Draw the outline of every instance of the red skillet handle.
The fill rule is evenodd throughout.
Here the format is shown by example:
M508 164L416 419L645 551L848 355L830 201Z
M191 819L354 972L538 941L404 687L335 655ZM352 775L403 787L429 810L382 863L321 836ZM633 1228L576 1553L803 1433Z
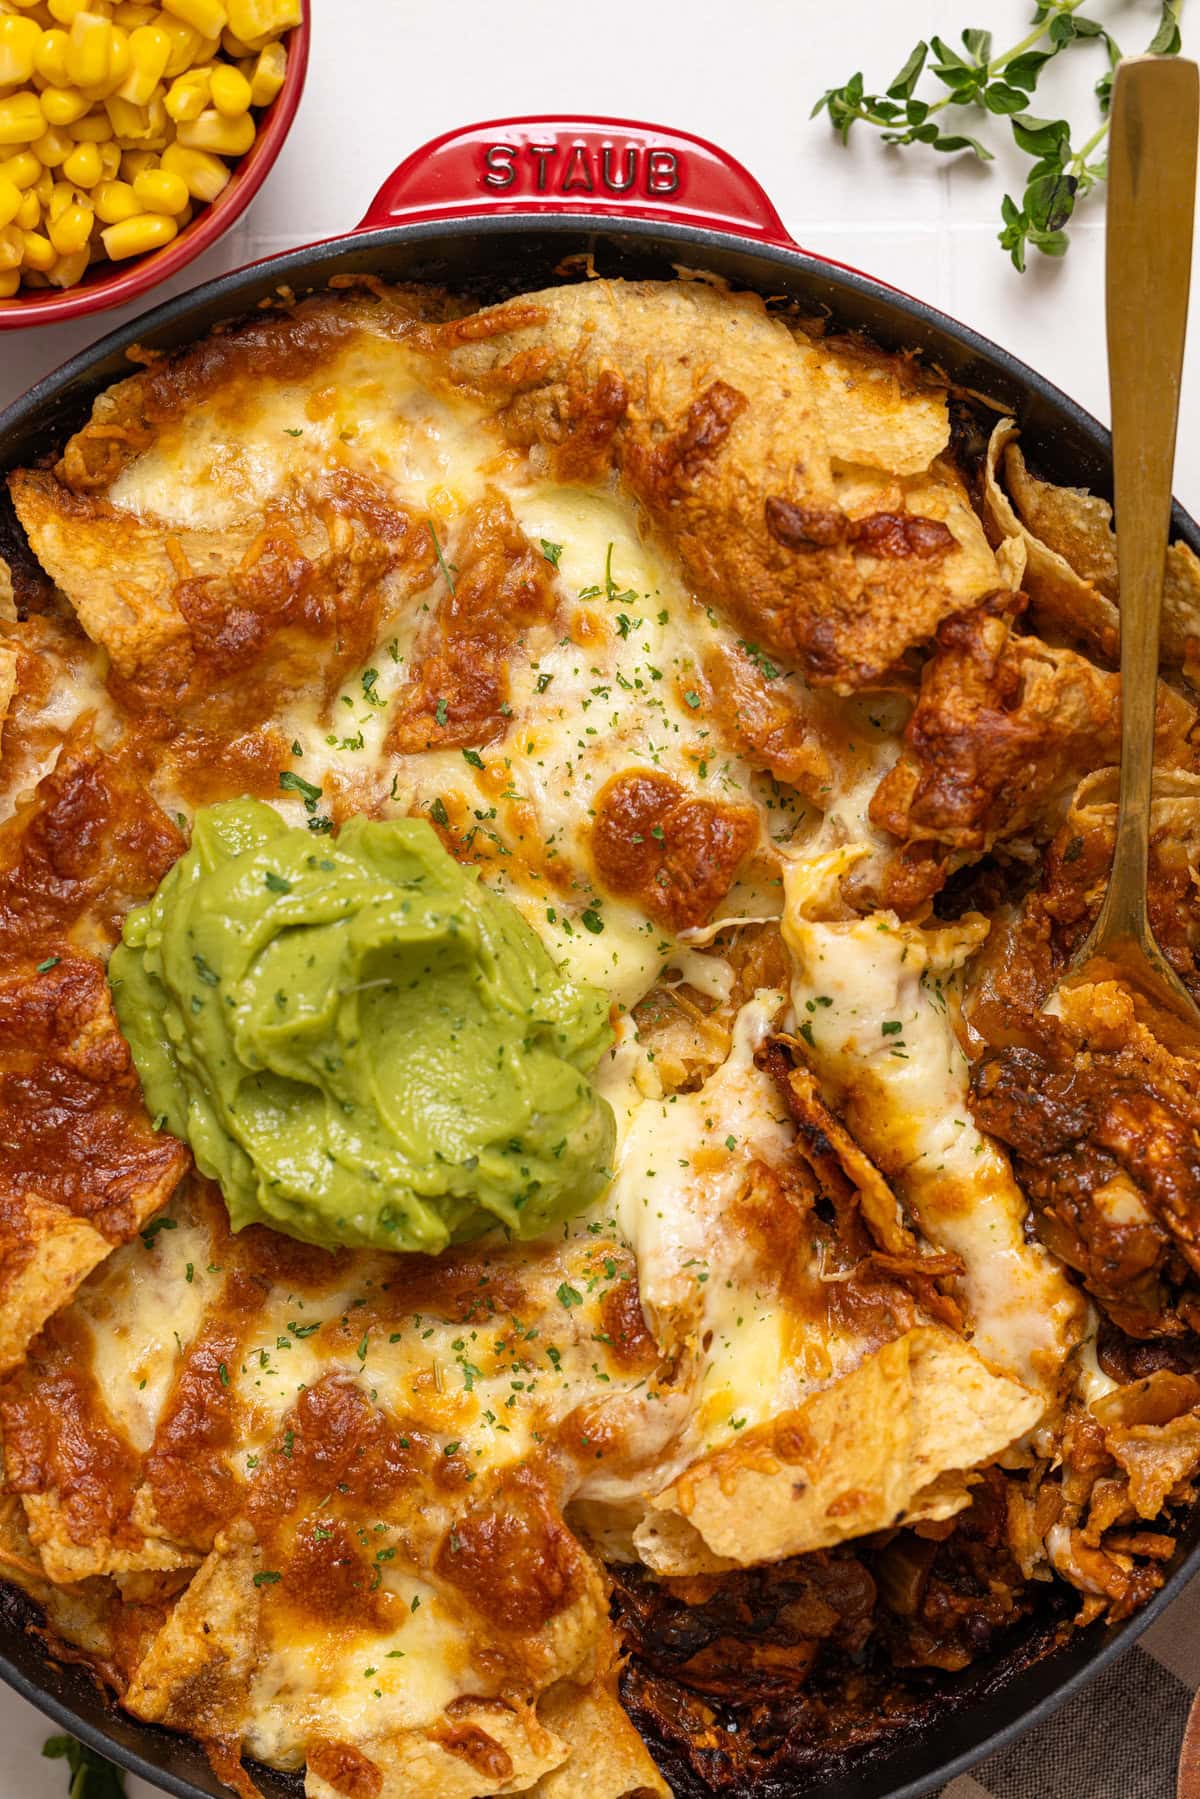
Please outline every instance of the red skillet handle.
M445 220L516 211L548 214L578 212L614 217L635 217L708 228L791 248L796 247L762 187L739 162L712 143L687 133L634 122L599 117L568 119L548 115L486 122L441 135L410 155L383 184L358 229L368 230L415 220Z

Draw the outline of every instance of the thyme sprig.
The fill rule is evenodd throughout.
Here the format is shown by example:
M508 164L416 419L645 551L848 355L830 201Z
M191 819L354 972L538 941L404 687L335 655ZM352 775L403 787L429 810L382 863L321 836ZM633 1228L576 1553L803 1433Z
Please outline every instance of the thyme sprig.
M1028 247L1055 258L1065 254L1069 241L1066 228L1078 202L1107 177L1107 162L1103 152L1114 71L1123 53L1106 26L1080 12L1085 0L1036 0L1032 29L1008 49L994 55L991 32L970 27L961 33L961 52L937 36L917 44L883 95L867 94L861 71L842 86L828 89L813 107L813 118L825 111L844 143L859 121L880 131L883 141L896 145L919 143L946 154L968 152L985 163L995 158L986 141L960 130L944 130L942 116L952 107L1008 119L1016 146L1032 159L1020 204L1006 193L1001 204L1002 228L997 237L1018 270L1024 271ZM1097 128L1076 147L1069 120L1038 118L1027 109L1045 67L1069 47L1088 42L1099 43L1108 65L1094 86L1101 118ZM1183 0L1158 0L1160 18L1147 50L1160 55L1176 55L1181 45L1179 16ZM920 97L916 88L927 73L948 91L936 98Z

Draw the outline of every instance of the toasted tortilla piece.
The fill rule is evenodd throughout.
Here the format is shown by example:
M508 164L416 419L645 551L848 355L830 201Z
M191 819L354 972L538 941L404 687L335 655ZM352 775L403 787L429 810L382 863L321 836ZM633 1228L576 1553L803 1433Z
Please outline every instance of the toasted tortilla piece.
M245 553L255 533L178 531L163 522L116 509L103 500L76 495L46 471L15 471L8 480L15 510L39 562L70 601L89 636L107 649L118 671L131 676L157 657L166 657L187 639L187 623L172 599L185 565L201 577L231 573Z
M425 585L434 560L428 532L374 482L334 469L288 496L287 506L261 503L248 520L212 531L118 508L102 498L77 494L47 472L18 471L9 478L14 504L37 558L70 602L88 634L107 651L124 686L121 696L137 710L158 709L177 722L183 714L225 717L225 735L271 713L282 698L315 686L329 698L350 668L360 665L374 640L385 591L396 603Z
M671 1791L622 1707L618 1696L615 1645L610 1644L607 1654L598 1654L598 1666L586 1684L573 1679L559 1682L544 1694L537 1709L541 1722L560 1737L570 1750L569 1758L531 1789L531 1799L625 1799L635 1791L641 1799L671 1799Z
M0 928L7 944L28 953L35 963L69 945L106 955L119 936L123 918L131 906L149 897L184 849L182 834L147 793L136 746L126 743L110 755L95 742L88 719L83 718L66 738L52 767L25 802L0 825Z
M598 281L541 292L413 336L430 357L431 377L496 409L509 439L561 481L603 481L612 467L668 538L696 591L732 613L749 638L800 664L812 680L844 692L879 682L952 611L1002 584L986 543L963 544L949 518L960 495L949 476L926 477L910 502L855 518L840 505L821 408L809 373L813 356L755 296L716 294L702 285ZM919 451L901 456L907 467L933 438L927 434Z
M116 1244L128 1240L165 1202L190 1162L184 1145L151 1129L128 1048L118 1030L102 965L94 957L66 954L37 965L31 956L4 957L0 967L0 1373L17 1366L31 1338Z
M812 339L796 328L795 335L817 403L830 457L842 463L864 465L898 476L921 475L943 453L949 440L949 419L945 390L917 382L914 366L903 357L887 355L870 346L847 339Z
M959 850L983 852L998 841L1031 832L1048 837L1061 821L1071 791L1085 771L1116 756L1119 739L1119 679L1068 648L1054 648L1035 637L1015 635L1008 615L984 607L948 621L939 629L938 650L923 668L918 702L906 727L904 754L881 782L869 805L871 822L901 839L940 843ZM1160 684L1157 759L1166 767L1189 764L1196 754L1188 741L1196 716L1186 700L1168 686Z
M999 479L1000 460L1019 435L1015 421L1006 418L997 423L990 437L985 463L982 503L984 518L1001 540L1019 539L1025 550L1023 584L1030 597L1030 616L1040 632L1053 641L1076 644L1110 664L1116 660L1119 647L1119 616L1114 602L1077 571L1063 555L1050 548L1021 521Z
M1022 524L1106 599L1119 606L1117 538L1113 528L1113 511L1108 502L1079 488L1053 486L1030 474L1018 441L1008 442L1004 455L1005 480ZM1190 680L1200 676L1200 562L1187 544L1179 541L1168 546L1165 565L1161 627L1161 649L1164 662L1181 667Z
M17 687L18 669L18 653L15 646L0 640L0 753L3 749L3 730L9 707ZM0 558L0 570L6 566Z
M705 1552L741 1565L774 1561L925 1516L923 1496L938 1517L966 1502L966 1486L948 1490L944 1477L962 1474L997 1455L1035 1425L1044 1408L1040 1396L992 1368L949 1331L921 1325L880 1349L850 1374L806 1400L802 1406L694 1466L654 1500L634 1539L648 1565L663 1574L696 1572ZM655 1531L659 1513L689 1525L694 1538L686 1539L676 1522L666 1536Z

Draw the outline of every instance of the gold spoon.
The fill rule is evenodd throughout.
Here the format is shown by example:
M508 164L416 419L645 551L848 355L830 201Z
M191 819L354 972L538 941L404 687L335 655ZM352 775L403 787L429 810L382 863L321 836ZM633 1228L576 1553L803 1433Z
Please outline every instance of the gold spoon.
M1191 264L1200 98L1196 63L1149 56L1122 61L1116 72L1112 99L1107 210L1106 307L1120 598L1121 704L1121 764L1114 854L1106 895L1095 925L1075 956L1063 984L1110 977L1132 984L1158 1010L1200 1035L1200 1011L1154 939L1147 911L1147 876L1161 608Z

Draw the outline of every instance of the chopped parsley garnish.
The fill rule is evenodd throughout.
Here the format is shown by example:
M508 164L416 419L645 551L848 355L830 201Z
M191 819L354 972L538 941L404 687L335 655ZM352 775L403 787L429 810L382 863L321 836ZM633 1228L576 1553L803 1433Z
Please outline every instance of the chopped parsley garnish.
M902 1021L896 1020L882 1021L881 1028L881 1033L886 1036L889 1035L898 1035L903 1028Z
M267 870L264 877L266 887L271 892L279 894L286 894L292 892L292 883L284 877L272 870Z
M46 958L36 966L36 971L39 975L49 971L58 965L62 959L59 956L55 955ZM74 1739L55 1739L65 1741Z
M561 1305L567 1310L582 1305L583 1299L578 1290L565 1281L557 1288L557 1297Z
M256 1573L253 1577L253 1584L257 1587L278 1583L282 1578L280 1572L272 1570L263 1570Z
M207 985L217 987L220 978L217 973L200 953L193 953L193 961L200 979Z
M449 817L444 803L440 797L435 797L430 806L430 814L434 821L443 828L449 828Z
M448 587L452 595L456 592L454 575L457 571L446 560L432 519L427 519L426 523L434 547L436 559Z
M439 727L445 727L448 721L448 703L444 697L438 699L435 709L435 718Z
M542 553L545 560L557 569L564 546L560 544L554 543L543 538L539 540Z
M779 676L780 670L769 660L761 649L756 644L743 640L739 640L739 646L748 659L756 665L767 681L772 681Z
M306 809L310 814L315 812L318 803L322 797L322 788L312 783L293 771L285 770L279 773L279 785L281 790L294 792L302 797Z
M597 935L604 932L604 924L602 918L593 908L589 907L581 914L581 923L589 933Z
M689 708L694 710L699 708L701 701L701 696L696 690L688 690L684 696L685 702Z
M483 769L485 765L481 757L478 752L472 749L463 749L462 754L464 759L469 765L478 769Z
M177 1228L177 1221L167 1216L162 1216L152 1221L140 1234L143 1243L148 1249L159 1233L165 1230L173 1230Z

